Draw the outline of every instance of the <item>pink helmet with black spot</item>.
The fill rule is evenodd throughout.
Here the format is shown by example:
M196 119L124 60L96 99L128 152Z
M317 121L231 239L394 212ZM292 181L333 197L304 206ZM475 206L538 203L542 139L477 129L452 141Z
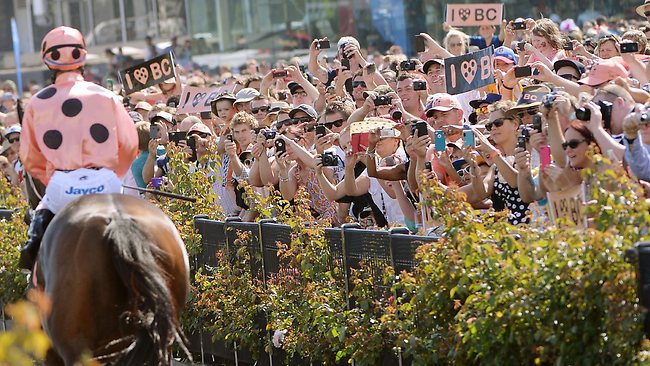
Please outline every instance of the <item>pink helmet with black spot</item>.
M64 71L73 70L81 67L85 64L87 52L85 48L85 41L80 31L71 27L61 26L50 31L43 39L41 48L43 61L51 70L60 70Z

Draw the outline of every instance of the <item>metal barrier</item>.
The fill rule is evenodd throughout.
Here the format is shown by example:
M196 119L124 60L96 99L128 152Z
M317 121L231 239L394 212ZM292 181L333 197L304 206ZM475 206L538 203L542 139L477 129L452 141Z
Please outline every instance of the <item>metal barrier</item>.
M0 220L11 220L14 212L15 211L4 208L0 208Z
M415 254L418 247L422 244L436 242L437 238L421 236L409 235L407 228L396 228L389 231L379 230L363 230L356 224L347 224L340 228L324 228L324 237L329 245L333 268L339 268L345 276L346 297L350 306L354 306L354 301L348 296L353 287L350 280L351 270L360 268L360 263L364 261L369 264L376 279L381 277L386 268L392 266L396 274L405 271L410 271L416 264ZM292 238L291 228L287 225L280 224L271 219L254 223L241 221L237 218L230 218L223 222L210 220L205 216L196 216L194 222L195 229L202 235L202 251L197 257L195 269L205 266L218 266L215 253L219 250L230 250L238 238L245 239L239 244L245 244L251 257L251 271L256 278L266 281L272 274L276 274L282 266L281 260L278 256L278 244L290 245ZM208 334L201 334L201 352L209 353L225 359L243 361L246 357L238 357L239 353L228 350L221 344L213 344ZM262 357L260 364L280 365L275 357ZM384 296L390 289L378 283L378 296ZM196 345L192 344L190 350L198 352Z

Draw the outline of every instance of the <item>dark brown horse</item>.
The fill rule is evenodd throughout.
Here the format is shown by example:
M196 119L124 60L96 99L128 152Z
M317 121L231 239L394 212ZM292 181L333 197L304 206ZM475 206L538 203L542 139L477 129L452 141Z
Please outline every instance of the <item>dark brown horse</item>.
M124 365L158 365L171 363L171 346L175 340L182 340L179 317L189 290L189 267L184 245L173 223L155 206L141 199L123 195L88 195L75 200L58 213L48 228L40 250L37 267L38 289L43 291L51 301L51 311L44 316L43 327L52 340L53 350L57 355L49 354L48 363L72 365L86 352L101 363Z

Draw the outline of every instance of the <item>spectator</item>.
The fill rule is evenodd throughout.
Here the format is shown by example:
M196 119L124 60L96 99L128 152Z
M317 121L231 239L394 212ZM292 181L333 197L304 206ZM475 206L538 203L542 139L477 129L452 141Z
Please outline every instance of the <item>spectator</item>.
M153 40L151 36L147 35L145 38L144 58L145 62L157 56L161 53L161 51L153 42Z
M154 168L156 160L156 150L158 146L158 140L150 138L150 128L151 124L145 121L136 123L135 125L138 135L138 147L139 153L138 155L131 165L130 171L134 179L137 186L141 188L145 188L153 177L154 175Z
M595 50L595 54L602 59L609 59L615 56L620 56L620 41L618 37L614 35L610 34L599 39Z
M141 116L143 121L148 121L149 119L149 113L150 113L152 109L152 105L145 101L140 101L135 105L134 110L136 112Z
M479 36L469 36L469 45L478 47L480 49L484 49L492 46L495 48L502 46L503 42L504 34L503 36L505 30L502 31L500 35L495 35L496 31L496 26L492 25L480 25L479 28Z
M464 54L468 52L468 36L464 33L458 30L452 29L446 35L443 40L444 48L450 53L454 56L459 56Z
M236 93L236 99L233 105L236 111L240 112L244 111L250 114L252 109L251 105L251 101L256 98L260 96L260 92L254 89L250 88L245 88Z
M644 180L650 183L650 144L645 142L650 140L650 130L649 115L646 106L638 105L633 112L628 115L623 122L625 150L625 159L629 164L632 171L638 179Z

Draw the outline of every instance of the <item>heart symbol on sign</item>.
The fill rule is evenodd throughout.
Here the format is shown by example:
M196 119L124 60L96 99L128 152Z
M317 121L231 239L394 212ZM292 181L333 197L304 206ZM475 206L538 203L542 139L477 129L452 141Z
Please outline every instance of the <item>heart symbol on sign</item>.
M146 84L149 74L148 70L144 67L137 69L133 72L133 74L137 81L138 81L142 84Z
M468 8L463 8L459 10L459 15L463 21L465 21L469 18L471 14L471 10Z
M461 65L461 73L463 77L467 82L469 84L471 84L474 79L478 69L476 60L472 59L467 61L463 61Z
M200 103L202 99L204 99L207 95L207 93L197 93L194 97L192 101L192 106L195 107Z

